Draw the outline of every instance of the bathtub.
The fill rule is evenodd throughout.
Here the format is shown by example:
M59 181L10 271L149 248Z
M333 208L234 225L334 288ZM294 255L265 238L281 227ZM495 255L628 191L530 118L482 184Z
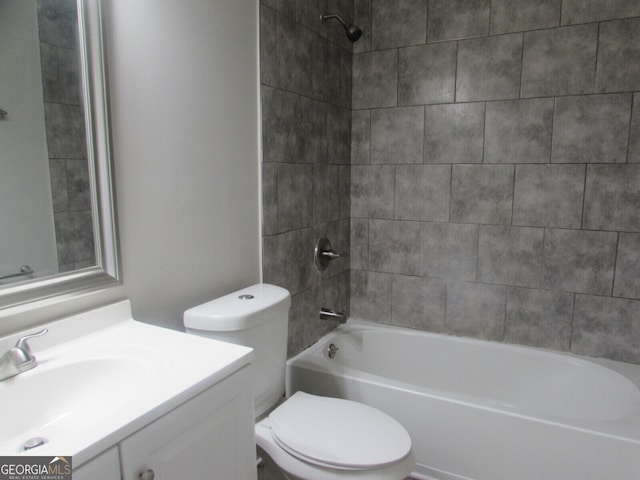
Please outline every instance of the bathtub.
M417 479L464 480L640 480L640 366L581 357L538 349L428 333L364 322L349 321L286 363L287 396L298 390L360 401L385 411L402 423L411 435L417 463L412 477ZM333 359L329 358L328 350L331 344L339 347Z

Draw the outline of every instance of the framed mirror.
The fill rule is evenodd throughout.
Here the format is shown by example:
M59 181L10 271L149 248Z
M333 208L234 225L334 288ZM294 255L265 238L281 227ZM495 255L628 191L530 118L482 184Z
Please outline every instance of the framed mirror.
M116 223L109 128L108 103L101 0L0 0L0 30L3 34L0 46L0 216L0 310L40 300L72 295L117 283L119 278Z

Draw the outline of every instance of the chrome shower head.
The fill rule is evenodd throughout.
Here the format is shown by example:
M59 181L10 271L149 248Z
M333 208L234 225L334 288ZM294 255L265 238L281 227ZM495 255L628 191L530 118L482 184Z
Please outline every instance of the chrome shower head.
M321 15L321 20L323 21L327 19L336 19L341 23L345 30L347 37L352 43L357 41L361 37L363 32L357 25L351 24L347 25L345 21L337 14L328 14L324 15Z

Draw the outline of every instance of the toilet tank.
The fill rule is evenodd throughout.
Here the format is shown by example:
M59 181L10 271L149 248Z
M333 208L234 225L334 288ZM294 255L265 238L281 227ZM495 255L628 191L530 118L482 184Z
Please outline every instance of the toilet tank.
M288 322L288 314L291 303L290 294L286 289L268 284L257 284L192 308L186 311L183 318L185 328L188 333L254 348L254 359L252 363L252 372L255 412L256 417L262 415L282 397L285 389L285 368L287 348Z

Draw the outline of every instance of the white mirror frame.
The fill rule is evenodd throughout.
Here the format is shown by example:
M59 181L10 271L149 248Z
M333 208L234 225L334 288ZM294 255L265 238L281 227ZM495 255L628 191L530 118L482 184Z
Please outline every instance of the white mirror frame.
M105 41L102 23L103 14L100 0L78 0L78 17L83 85L85 120L87 128L87 144L95 249L96 247L96 265L91 267L0 287L0 310L49 299L54 300L83 294L89 291L118 284L120 280L115 202L110 137Z

